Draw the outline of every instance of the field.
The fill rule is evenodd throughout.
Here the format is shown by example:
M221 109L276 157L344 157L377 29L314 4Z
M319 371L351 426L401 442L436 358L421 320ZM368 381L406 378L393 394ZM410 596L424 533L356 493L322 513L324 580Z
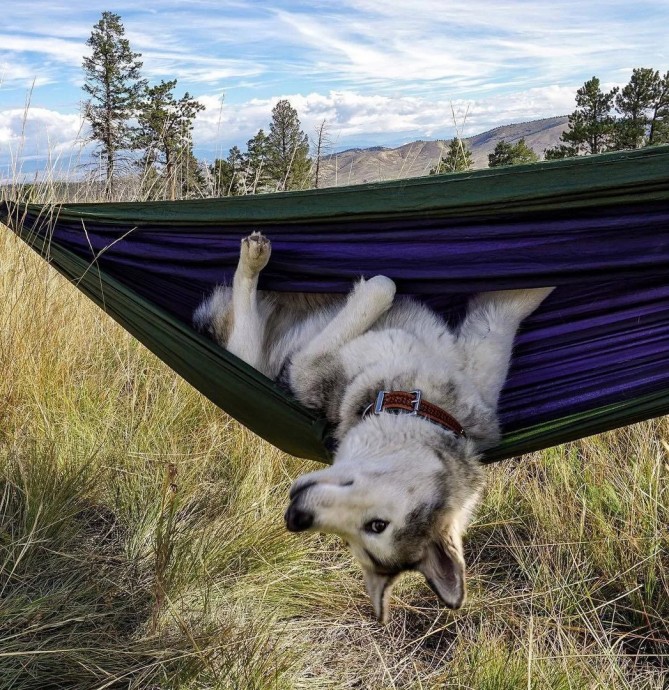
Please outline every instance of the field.
M0 226L0 534L0 688L136 689L459 688L487 690L667 689L669 674L669 419L664 418L491 466L484 503L468 535L469 601L460 612L442 611L420 578L407 576L395 590L389 626L375 624L359 572L338 539L286 533L282 520L290 480L313 465L282 454L228 418L148 352Z

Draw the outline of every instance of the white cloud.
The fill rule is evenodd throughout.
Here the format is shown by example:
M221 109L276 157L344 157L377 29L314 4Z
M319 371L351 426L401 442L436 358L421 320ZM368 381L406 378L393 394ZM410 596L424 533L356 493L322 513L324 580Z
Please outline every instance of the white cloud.
M16 109L0 111L0 178L8 176L21 171L26 161L40 161L40 167L54 167L67 169L78 165L83 146L83 124L80 116L75 114L65 114L42 108L29 108L28 110Z
M298 112L303 130L312 138L318 125L325 119L332 142L337 149L378 144L395 145L414 139L449 138L458 133L468 136L505 124L564 114L573 110L575 87L550 86L506 95L474 100L432 100L411 96L395 98L352 91L332 91L328 93L289 94L269 99L254 99L230 107L218 95L205 95L198 99L206 106L195 122L194 137L196 152L205 159L226 156L229 148L235 144L244 150L247 142L261 128L268 130L272 109L280 98L286 98ZM19 108L0 111L0 167L5 174L21 168L22 162L33 161L33 167L74 168L91 153L92 145L84 146L86 126L80 116L32 106L27 111Z
M210 150L220 144L225 150L235 143L241 147L261 128L267 129L271 118L271 110L280 98L286 98L297 111L304 131L311 136L318 125L325 120L332 137L340 147L359 145L373 144L384 138L388 145L412 138L451 138L457 131L467 136L504 124L566 114L574 109L575 88L554 85L515 93L472 100L463 99L453 100L448 99L434 100L410 96L398 97L365 94L353 91L332 91L328 93L290 94L270 99L257 99L229 107L218 98L206 96L199 99L207 108L198 118L194 132L196 146Z

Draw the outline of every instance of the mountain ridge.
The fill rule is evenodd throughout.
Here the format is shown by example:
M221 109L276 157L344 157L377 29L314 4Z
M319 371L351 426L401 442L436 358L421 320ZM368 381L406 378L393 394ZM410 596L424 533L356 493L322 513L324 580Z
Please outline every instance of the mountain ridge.
M450 140L417 140L395 147L374 146L367 148L356 147L325 156L322 160L319 187L327 187L421 176L426 175L434 168L447 149ZM554 117L502 125L464 139L471 150L475 168L483 168L488 166L488 154L492 152L499 141L504 140L512 144L524 138L527 144L542 158L544 150L559 143L561 134L567 129L568 116Z

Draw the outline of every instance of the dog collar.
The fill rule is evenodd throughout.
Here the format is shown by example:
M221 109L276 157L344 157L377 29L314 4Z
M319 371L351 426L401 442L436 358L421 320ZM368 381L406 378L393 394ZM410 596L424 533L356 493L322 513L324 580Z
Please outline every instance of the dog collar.
M419 416L439 425L461 437L466 438L466 432L460 423L446 411L434 404L422 399L422 391L417 389L412 391L391 391L381 390L377 395L376 401L367 406L362 415L363 419L370 413L378 415L385 411L394 411L406 413L415 416Z

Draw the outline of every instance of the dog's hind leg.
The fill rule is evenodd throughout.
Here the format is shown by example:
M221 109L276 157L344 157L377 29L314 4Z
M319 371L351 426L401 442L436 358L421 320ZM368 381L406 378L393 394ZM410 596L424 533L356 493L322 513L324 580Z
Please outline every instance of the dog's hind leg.
M265 326L265 319L259 308L257 293L258 276L269 260L271 252L271 245L268 239L258 232L255 232L241 241L239 262L234 275L231 301L232 311L231 320L232 326L226 345L228 350L253 367L265 373L266 365L263 349Z
M339 349L366 332L392 305L396 289L393 281L384 276L376 276L370 279L359 281L349 295L345 304L325 328L292 357L289 375L291 388L299 399L308 406L321 409L328 394L333 375L333 369L337 367Z
M482 293L471 300L466 316L457 334L457 343L463 354L465 373L479 391L486 405L495 412L501 390L506 379L510 362L514 338L521 321L532 313L554 288L532 289Z

